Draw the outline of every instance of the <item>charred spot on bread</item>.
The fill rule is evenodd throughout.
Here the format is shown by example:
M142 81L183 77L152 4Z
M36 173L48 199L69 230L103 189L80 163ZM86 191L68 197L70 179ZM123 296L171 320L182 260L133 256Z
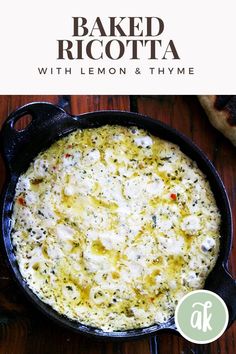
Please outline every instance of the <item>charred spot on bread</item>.
M221 111L225 111L227 118L227 122L232 126L236 126L236 96L231 95L227 96L220 95L216 96L215 103L214 105L216 109Z

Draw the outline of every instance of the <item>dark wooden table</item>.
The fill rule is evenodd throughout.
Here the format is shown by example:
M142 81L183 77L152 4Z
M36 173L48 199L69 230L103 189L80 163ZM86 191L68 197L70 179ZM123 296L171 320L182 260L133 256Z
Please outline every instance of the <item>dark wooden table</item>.
M140 96L136 97L124 96L0 96L0 126L11 111L23 104L34 101L47 101L58 104L67 111L73 114L102 109L118 109L135 111L149 115L154 118L161 120L171 125L191 138L207 155L216 167L224 182L230 199L234 217L234 222L236 226L236 148L211 126L196 97L192 96L162 96L150 97ZM0 354L73 354L77 353L84 354L135 354L147 354L151 353L149 340L144 340L133 342L125 342L120 344L104 343L98 343L59 327L39 313L24 297L12 279L2 256L0 262ZM162 354L205 354L209 353L216 354L236 354L236 325L235 323L220 339L208 345L195 345L179 337L168 334L162 334L157 337L158 352ZM230 270L234 277L236 276L236 237L230 259ZM4 166L0 160L0 189L4 181Z

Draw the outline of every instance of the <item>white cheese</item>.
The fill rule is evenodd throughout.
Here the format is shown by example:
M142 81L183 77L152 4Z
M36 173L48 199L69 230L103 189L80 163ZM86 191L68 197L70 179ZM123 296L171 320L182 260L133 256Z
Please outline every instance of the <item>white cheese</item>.
M75 194L75 187L71 185L68 185L64 187L64 194L67 196L71 196Z
M113 231L109 231L105 232L99 233L97 235L98 238L106 249L109 250L115 249L118 250L121 248L124 241L122 237L118 234L117 234Z
M141 318L141 319L147 315L144 309L140 309L136 307L132 307L131 310L136 318L139 318L137 319Z
M161 218L163 219L157 217L156 220L156 226L160 231L165 232L171 229L173 224L173 220L171 219L165 219Z
M30 182L29 178L24 176L20 176L20 177L17 184L16 191L19 193L21 193L27 190L29 190L30 186Z
M200 286L201 280L196 274L194 271L190 271L187 275L182 278L185 279L188 285L193 288L198 288Z
M177 285L176 280L172 279L174 280L170 280L169 283L169 287L172 289L176 289Z
M214 239L211 237L206 237L202 243L201 245L201 249L203 252L207 252L208 251L215 247L216 243Z
M89 250L85 250L84 253L84 259L85 265L88 271L94 273L92 272L102 271L106 272L107 270L111 269L111 266L109 261L107 258L107 257L99 255L99 256L94 254Z
M145 187L145 178L141 177L136 177L128 180L125 182L124 191L125 197L131 199L135 199L139 198L142 194Z
M100 154L99 150L95 149L90 149L92 150L88 151L83 160L83 161L86 165L90 165L94 164L100 160Z
M37 193L28 191L25 196L25 201L27 205L36 204L38 200L38 196Z
M80 293L77 287L72 283L68 283L68 284L63 286L62 288L62 292L63 296L67 299L73 300L77 298L78 300L80 297Z
M162 251L166 253L166 252L172 255L176 255L181 254L183 253L184 239L180 236L178 239L173 237L174 238L165 238L160 236L159 239L159 246L161 250Z
M99 305L105 303L109 298L108 294L107 294L103 291L102 291L100 287L93 287L90 292L90 298L91 300L94 304Z
M159 177L155 177L153 181L147 182L146 186L146 190L149 195L154 196L160 196L162 193L164 188L164 184L163 180Z
M63 253L60 247L58 246L60 245L55 244L51 244L47 246L47 253L50 259L54 260L58 259L63 256Z
M168 162L163 162L165 163L161 163L163 164L159 166L158 169L160 172L172 173L173 171L173 166Z
M192 215L184 217L184 218L181 225L181 229L187 233L191 235L195 235L201 228L200 220L198 216Z
M144 271L144 267L139 263L134 261L128 261L125 263L128 269L128 271L121 271L121 276L125 276L125 272L126 273L128 278L132 281L134 279L138 278L142 275ZM126 278L127 280L125 281L128 281L128 279Z
M165 318L164 314L162 312L158 311L157 313L156 311L155 318L155 322L157 323L161 323L165 322L166 319Z
M36 159L34 163L34 174L36 178L42 178L46 176L48 167L49 167L49 165L48 161L39 159Z
M118 134L115 134L112 138L113 141L118 142L123 140L123 136Z
M62 224L58 224L56 228L56 233L59 240L60 241L71 241L73 240L74 230L68 226Z
M163 275L158 275L155 277L156 285L156 289L159 289L160 288L162 284L164 279Z
M138 137L134 139L135 142L138 146L146 148L152 146L153 143L151 137L147 136L142 136L144 137Z

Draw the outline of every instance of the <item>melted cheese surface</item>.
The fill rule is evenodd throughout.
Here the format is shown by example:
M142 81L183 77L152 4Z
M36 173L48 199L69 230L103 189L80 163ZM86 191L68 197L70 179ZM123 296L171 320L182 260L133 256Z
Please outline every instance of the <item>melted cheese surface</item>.
M203 287L206 278L216 262L219 249L219 239L220 215L208 182L195 163L182 153L176 145L158 138L136 127L104 126L99 128L78 130L56 142L47 150L39 154L27 170L18 180L13 211L11 236L20 270L22 275L32 290L41 300L50 305L58 312L82 323L110 331L144 327L167 321L173 315L178 300L189 291Z

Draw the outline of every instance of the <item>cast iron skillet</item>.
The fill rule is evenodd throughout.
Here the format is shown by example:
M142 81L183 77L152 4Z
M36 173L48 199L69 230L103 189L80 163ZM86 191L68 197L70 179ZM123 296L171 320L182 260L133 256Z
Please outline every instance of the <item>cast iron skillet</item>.
M160 122L139 114L122 111L101 111L88 113L77 116L71 116L62 109L49 103L30 103L18 109L10 115L4 124L0 135L1 147L7 170L7 180L1 200L1 227L3 246L9 266L16 280L29 299L45 314L60 324L77 332L98 338L123 340L139 338L148 335L153 335L162 330L171 330L177 332L173 318L163 325L154 325L147 328L124 331L107 332L78 323L60 315L50 307L42 302L29 288L20 274L14 254L10 236L12 208L16 184L19 176L26 170L29 164L38 153L49 146L56 140L78 128L92 128L107 124L117 124L127 126L135 125L148 131L153 134L177 144L185 154L197 162L198 166L208 178L222 216L220 252L216 265L206 281L205 288L213 291L220 295L226 303L229 311L229 326L236 319L236 284L229 274L227 268L227 264L232 238L232 220L230 207L226 191L218 174L212 164L198 147L190 140L172 128ZM31 114L32 122L22 131L18 132L13 128L16 121L26 114Z

